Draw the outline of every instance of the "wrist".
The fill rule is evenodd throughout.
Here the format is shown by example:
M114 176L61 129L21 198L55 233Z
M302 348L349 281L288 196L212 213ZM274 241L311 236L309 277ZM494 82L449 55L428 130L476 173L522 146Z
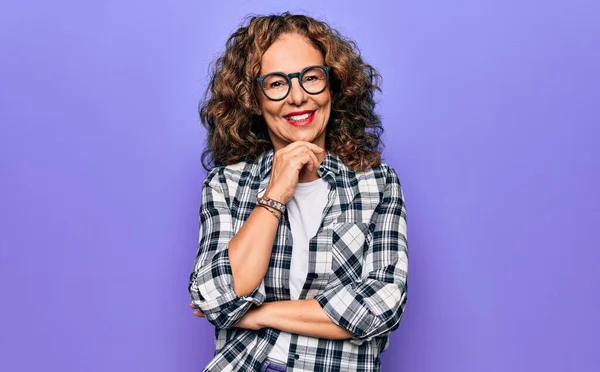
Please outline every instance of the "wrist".
M278 211L282 214L285 213L286 207L285 202L286 204L287 199L283 198L279 194L267 189L268 190L260 191L257 195L257 204L274 209ZM279 197L275 197L274 195L279 195Z
M272 200L276 201L280 203L285 204L287 203L288 199L284 193L277 190L267 188L265 191L263 196Z
M258 307L258 311L257 324L261 329L264 328L271 328L270 325L271 325L270 318L271 320L272 316L270 313L271 307L269 303L263 303L262 305Z
M257 204L256 207L258 208L267 210L270 213L279 221L280 221L282 216L282 212L277 209L270 207L266 205L261 204Z

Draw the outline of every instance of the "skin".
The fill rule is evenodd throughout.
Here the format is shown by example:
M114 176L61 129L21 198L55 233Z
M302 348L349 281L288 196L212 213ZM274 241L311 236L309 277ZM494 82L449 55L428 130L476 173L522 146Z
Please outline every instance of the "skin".
M266 122L271 140L276 151L280 150L294 141L303 141L313 143L321 148L325 149L325 132L331 110L331 93L329 89L317 95L309 95L302 88L295 77L292 81L292 89L286 98L281 101L271 101L261 93L257 95L261 113ZM282 72L287 74L302 71L307 65L324 65L324 56L306 38L295 34L287 34L282 36L267 49L262 58L260 76L272 72ZM298 127L288 124L284 117L293 111L316 110L315 118L309 126ZM316 168L311 172L317 178Z
M325 133L331 110L331 93L329 89L317 95L310 95L303 90L296 79L292 79L292 87L288 96L282 101L271 101L258 90L257 96L261 114L265 119L270 137L275 150L271 176L265 195L285 204L292 197L299 182L309 182L319 178L317 173L318 167L325 157ZM278 222L267 209L259 207L254 209L244 224L230 242L228 252L234 279L234 289L237 295L248 295L259 285L267 271ZM332 322L315 299L278 301L251 308L234 327L256 330L267 327L307 336L329 339L346 339L352 337L351 333ZM264 54L261 60L261 75L271 72L279 72L290 73L302 71L307 66L324 64L324 57L305 37L295 34L285 34L272 44ZM315 109L315 118L308 126L298 127L289 124L284 117L291 112ZM203 317L202 312L190 304L196 316Z

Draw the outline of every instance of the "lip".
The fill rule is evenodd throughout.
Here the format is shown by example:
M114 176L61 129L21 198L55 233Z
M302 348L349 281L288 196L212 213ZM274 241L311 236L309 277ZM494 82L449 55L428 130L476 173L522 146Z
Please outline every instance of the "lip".
M314 120L315 116L316 110L305 110L303 111L298 111L290 113L284 116L285 119L288 124L298 127L300 126L304 126L309 124ZM290 116L300 115L310 113L312 114L307 118L303 120L299 121L294 121L289 119Z
M316 110L306 110L302 111L298 111L289 113L283 117L287 117L286 118L290 116L300 115L313 112Z

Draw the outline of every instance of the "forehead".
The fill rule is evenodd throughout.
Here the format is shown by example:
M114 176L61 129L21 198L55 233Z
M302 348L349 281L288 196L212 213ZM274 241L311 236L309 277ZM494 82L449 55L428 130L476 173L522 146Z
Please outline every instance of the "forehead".
M324 64L324 58L320 51L314 47L310 41L305 37L294 34L284 34L275 41L264 53L261 60L261 75L271 72L281 72L290 73L300 71L304 68L311 65L320 65Z

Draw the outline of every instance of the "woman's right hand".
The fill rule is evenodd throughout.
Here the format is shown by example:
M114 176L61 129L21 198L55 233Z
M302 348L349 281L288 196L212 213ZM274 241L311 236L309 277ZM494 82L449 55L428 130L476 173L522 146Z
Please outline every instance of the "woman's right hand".
M280 202L286 204L293 195L298 184L300 171L306 166L308 170L312 172L320 164L316 154L321 155L325 150L316 145L309 142L301 141L296 141L281 149L275 152L272 167L270 180L264 195L272 199Z

